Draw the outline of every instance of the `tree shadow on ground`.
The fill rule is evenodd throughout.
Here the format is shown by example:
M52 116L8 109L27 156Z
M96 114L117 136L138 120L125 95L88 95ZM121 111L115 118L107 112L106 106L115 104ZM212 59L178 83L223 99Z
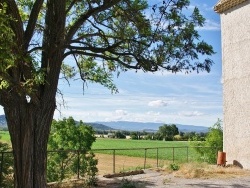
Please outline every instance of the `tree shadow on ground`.
M130 187L140 188L149 187L156 187L156 184L153 182L149 180L150 181L145 180L141 181L142 180L133 180L133 178L131 177L124 177L123 179L119 178L105 179L99 180L96 187L99 188L113 188Z
M189 187L196 187L199 188L197 187L201 188L199 187L206 188L223 188L221 187L226 188L250 188L250 182L247 184L229 184L225 185L213 183L199 183L185 184Z

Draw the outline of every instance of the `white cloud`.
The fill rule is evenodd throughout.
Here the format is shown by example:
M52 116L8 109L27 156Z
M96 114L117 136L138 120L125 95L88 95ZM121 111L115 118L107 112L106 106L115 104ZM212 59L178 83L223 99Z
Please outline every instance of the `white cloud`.
M167 106L167 102L166 102L162 100L157 100L153 101L150 101L148 104L148 106L155 107L163 107Z
M205 22L205 25L202 27L196 28L199 30L214 31L219 31L221 28L220 23L217 22L209 19L208 18Z
M127 111L123 110L116 110L115 113L116 115L121 116L126 116L128 114Z
M181 112L180 111L179 116L192 117L200 116L205 115L203 113L196 111L183 111L185 112Z
M145 114L147 115L154 116L159 116L160 114L160 112L157 112L149 111Z

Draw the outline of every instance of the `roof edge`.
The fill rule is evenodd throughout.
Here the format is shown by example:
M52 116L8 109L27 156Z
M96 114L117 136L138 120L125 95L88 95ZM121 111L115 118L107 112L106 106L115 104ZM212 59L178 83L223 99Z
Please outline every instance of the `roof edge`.
M249 0L220 0L214 7L214 11L220 14L240 4Z

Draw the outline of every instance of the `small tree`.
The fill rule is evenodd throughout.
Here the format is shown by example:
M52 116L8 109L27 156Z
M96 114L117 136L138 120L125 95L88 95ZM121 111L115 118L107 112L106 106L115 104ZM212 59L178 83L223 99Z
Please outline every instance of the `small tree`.
M196 151L200 154L203 160L208 162L211 163L215 163L217 155L216 155L218 150L223 150L223 133L222 122L219 118L216 123L210 128L209 127L209 131L207 134L205 138L205 141L199 141L199 138L194 136L192 139L191 145L196 147Z
M48 181L60 181L66 178L72 178L72 172L75 174L80 173L81 177L86 177L87 183L95 183L95 176L98 171L96 167L97 163L97 159L94 159L95 155L90 151L92 144L95 140L95 133L92 127L84 124L81 120L79 124L76 124L75 120L71 117L58 121L53 120L51 133L49 138L48 147L49 150L61 150L55 153L51 153L48 162L48 170L47 174L48 178ZM77 150L77 152L70 152L66 150Z

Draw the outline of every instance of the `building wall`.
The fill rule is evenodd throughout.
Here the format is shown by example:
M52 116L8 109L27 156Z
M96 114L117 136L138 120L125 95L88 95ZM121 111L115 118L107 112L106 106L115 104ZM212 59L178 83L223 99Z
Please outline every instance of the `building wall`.
M224 151L226 152L227 164L233 164L233 162L240 164L244 168L250 169L250 13L250 2L247 1L221 14L222 44L223 77L223 106L224 120L223 124L224 128Z

